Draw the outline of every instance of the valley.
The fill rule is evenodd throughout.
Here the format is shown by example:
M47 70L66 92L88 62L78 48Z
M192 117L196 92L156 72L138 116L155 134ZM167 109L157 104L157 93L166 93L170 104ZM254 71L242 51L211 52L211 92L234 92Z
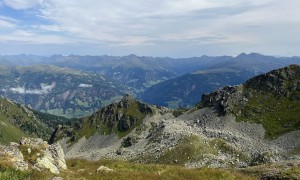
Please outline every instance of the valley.
M236 57L228 56L219 56L211 57L207 56L187 58L167 58L130 55L126 56L81 56L71 55L67 56L59 55L54 55L49 57L29 55L0 56L1 81L0 94L12 100L29 106L36 110L70 118L76 118L90 115L98 109L111 103L120 100L125 93L130 94L147 103L172 108L191 108L200 100L203 93L207 93L228 85L237 85L257 75L291 64L300 64L300 57L280 57L268 56L255 53L247 54L243 53Z
M0 176L33 177L53 177L53 172L61 177L82 177L95 180L101 175L106 180L111 175L120 178L127 176L145 177L163 179L173 178L177 179L186 178L195 179L208 173L213 178L237 179L278 178L297 178L298 166L300 162L299 147L300 101L300 66L296 64L282 67L280 63L298 62L298 58L291 58L284 62L279 59L268 67L268 57L272 62L277 58L253 54L243 55L223 62L227 65L220 67L216 64L196 71L192 68L190 73L173 78L170 76L161 82L145 89L144 93L127 83L118 83L122 80L99 73L45 64L24 66L1 66L1 92L2 98L0 102L1 117L0 135L1 147L5 150L0 159L0 166L3 170ZM267 164L273 165L278 173L272 173ZM54 164L48 167L42 163L49 160ZM20 168L20 162L26 169L21 172L15 170ZM62 168L58 163L63 161L68 169ZM10 158L23 153L17 161ZM139 71L130 69L135 73L130 72L128 78ZM182 97L176 102L169 102L177 97ZM61 153L59 158L54 155L56 151ZM285 164L293 163L292 167L287 168ZM51 172L41 173L41 168ZM257 56L266 60L254 60ZM96 170L102 165L105 170ZM157 103L146 103L151 100ZM259 68L253 65L259 63ZM156 95L160 101L155 101ZM139 98L146 98L142 102ZM259 167L264 170L259 172Z
M70 118L76 118L86 116L91 114L99 108L108 104L120 98L127 91L126 88L121 86L112 80L101 75L83 72L66 68L61 68L50 65L36 65L28 67L1 66L0 95L6 97L19 103L24 104L36 110L47 113L63 116Z

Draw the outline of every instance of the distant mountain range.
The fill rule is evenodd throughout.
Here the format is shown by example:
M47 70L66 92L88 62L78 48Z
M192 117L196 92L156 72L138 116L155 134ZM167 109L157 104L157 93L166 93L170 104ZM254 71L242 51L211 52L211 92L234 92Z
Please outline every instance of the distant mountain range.
M86 72L91 72L103 75L109 77L130 88L135 92L140 92L153 85L159 82L180 76L200 69L204 69L224 61L232 58L228 56L216 57L210 57L206 56L198 57L177 59L171 58L158 58L132 55L120 57L121 56L80 56L72 55L68 56L58 55L47 57L28 55L18 55L14 56L0 56L0 65L16 66L29 66L45 64L85 71Z
M201 99L201 94L215 90L226 85L235 85L241 83L250 78L265 72L291 64L300 64L300 57L280 57L266 56L254 53L248 54L243 53L236 57L226 56L211 57L207 56L177 59L165 57L158 58L132 55L126 56L94 56L58 55L47 57L30 55L0 56L1 81L0 90L0 94L20 103L28 105L34 109L58 115L63 115L67 117L80 117L91 114L99 108L104 106L121 98L125 93L129 93L135 96L140 100L157 105L166 106L173 108L182 107L191 107Z

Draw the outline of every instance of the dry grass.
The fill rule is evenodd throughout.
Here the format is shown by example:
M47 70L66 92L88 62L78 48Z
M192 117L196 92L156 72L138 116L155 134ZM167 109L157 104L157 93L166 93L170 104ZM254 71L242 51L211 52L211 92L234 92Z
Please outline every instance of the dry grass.
M12 162L12 157L8 155L2 155L1 153L0 158L0 167L1 171L3 169L12 168L14 166Z
M206 168L196 169L189 169L179 166L143 164L119 161L104 160L100 161L89 161L77 159L67 160L68 170L62 172L59 176L64 178L65 180L78 179L78 180L82 179L88 180L107 179L128 180L126 179L135 180L160 179L165 180L184 179L195 180L199 179L203 180L208 179L225 180L223 179L238 180L242 180L255 179L254 177L248 176L237 172L233 170L227 170ZM49 173L47 174L35 171L31 173L31 179L47 180L55 176ZM99 172L95 171L102 165L103 165L114 170L111 172L107 172L103 171Z
M8 155L2 155L1 153L0 158L0 179L3 180L15 180L24 179L28 179L30 174L29 172L22 172L18 170L15 170L14 167L12 160L12 157Z

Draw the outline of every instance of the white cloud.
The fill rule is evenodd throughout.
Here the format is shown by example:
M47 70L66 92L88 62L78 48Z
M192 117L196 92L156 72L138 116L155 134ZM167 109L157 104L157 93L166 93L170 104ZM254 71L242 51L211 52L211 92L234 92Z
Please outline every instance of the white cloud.
M16 20L15 19L4 16L1 16L0 14L0 27L2 30L5 29L12 29L17 28L16 22L18 21Z
M93 85L87 84L79 84L79 86L77 87L88 88L93 87Z
M42 3L43 0L3 0L3 4L4 4L9 7L17 10L32 8L37 5Z
M0 19L0 27L1 29L5 28L6 29L10 29L16 27L15 24L12 23L7 21L3 20Z
M17 87L15 88L10 88L9 90L14 93L23 94L27 93L26 92L25 88L23 87Z
M35 44L56 44L60 45L67 44L77 45L88 44L96 48L95 53L99 53L98 49L106 49L108 53L113 52L135 53L139 48L146 55L156 51L164 55L169 55L178 49L182 49L182 53L189 53L184 56L193 56L199 53L198 49L204 45L208 45L206 52L215 52L219 54L221 50L230 52L234 50L236 54L247 49L258 51L263 48L268 48L267 53L280 49L291 49L290 44L279 43L284 41L296 44L300 42L300 37L297 31L300 27L300 0L287 0L283 1L275 0L172 0L111 0L107 1L91 0L7 0L3 0L4 5L9 6L15 9L38 8L36 16L46 19L48 23L39 23L30 26L31 29L16 27L14 22L0 18L0 27L16 28L8 34L0 34L0 42L12 41ZM196 54L191 54L185 49L193 49ZM293 55L300 55L295 47ZM286 48L278 48L285 44Z
M163 34L168 34L177 30L175 26L171 31L169 23L173 22L175 17L187 15L190 11L202 10L208 8L218 7L223 4L209 1L203 1L189 0L183 1L179 0L173 1L169 0L161 1L141 1L137 0L123 1L118 1L114 0L110 1L106 1L88 0L84 2L77 0L70 1L50 0L43 4L42 15L47 18L55 22L58 25L48 27L50 30L59 31L59 30L71 33L78 37L89 39L96 41L104 41L128 45L142 44L157 40L161 38ZM166 22L162 19L167 18ZM40 27L44 29L46 27ZM178 33L180 33L180 27Z
M113 0L109 1L87 0L84 3L79 0L66 1L58 0L50 0L43 3L42 16L55 22L55 26L41 26L42 29L48 28L53 31L61 31L68 32L77 37L94 41L110 42L114 44L127 45L153 44L153 42L161 40L168 41L171 39L178 39L179 34L185 34L185 40L196 39L201 39L213 36L218 36L218 33L224 28L229 31L223 34L228 38L235 37L236 41L245 41L253 38L242 38L245 34L236 34L235 28L231 24L237 26L254 25L271 21L276 21L276 18L289 18L279 13L271 12L273 6L277 8L285 5L278 5L277 0L267 0L263 1L255 0L226 0L222 1L216 0L162 0L147 1L133 0L121 1ZM234 14L230 14L232 10L237 12ZM293 16L298 22L300 18ZM170 38L172 34L177 35ZM200 33L193 33L198 30ZM227 8L230 12L226 13ZM208 15L212 16L207 19ZM179 37L184 38L182 35Z
M25 94L37 94L35 95L47 94L51 92L54 87L55 89L56 84L54 81L53 83L49 85L45 84L41 84L41 89L26 89L23 87L19 87L11 88L10 87L8 91L11 91L12 93ZM8 90L2 89L2 91L6 91Z
M19 42L25 44L69 44L77 42L76 39L71 38L62 36L61 35L41 34L31 31L20 30L16 29L18 30L13 30L7 33L3 34L0 33L0 42ZM1 20L0 22L0 28L1 26Z

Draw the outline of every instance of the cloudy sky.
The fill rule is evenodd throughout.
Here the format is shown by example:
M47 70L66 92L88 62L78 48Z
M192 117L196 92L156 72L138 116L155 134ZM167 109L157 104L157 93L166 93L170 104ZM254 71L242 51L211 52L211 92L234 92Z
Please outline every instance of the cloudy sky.
M207 55L236 55L242 52L258 52L263 54L289 56L300 55L300 0L294 0L83 0L0 0L0 54L19 54L23 53L41 55L61 54L96 55L126 55L131 54L157 56L184 57Z

